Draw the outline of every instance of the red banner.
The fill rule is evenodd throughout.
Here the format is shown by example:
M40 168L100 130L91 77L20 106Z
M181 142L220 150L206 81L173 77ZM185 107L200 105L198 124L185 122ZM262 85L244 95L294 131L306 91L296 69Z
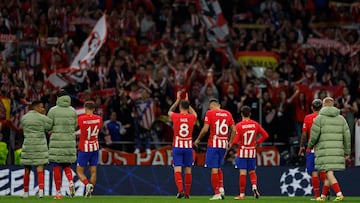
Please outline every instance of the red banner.
M172 147L170 146L166 146L161 148L152 150L151 154L142 153L138 154L130 153L104 148L103 147L100 151L99 158L99 164L104 165L172 165Z
M280 164L280 155L278 151L276 146L264 146L262 147L257 147L257 165L260 166L279 166Z

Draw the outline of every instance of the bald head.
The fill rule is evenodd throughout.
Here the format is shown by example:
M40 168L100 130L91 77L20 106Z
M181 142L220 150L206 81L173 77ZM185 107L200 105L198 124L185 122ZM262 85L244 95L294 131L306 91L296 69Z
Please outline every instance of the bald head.
M325 97L323 100L323 106L325 107L329 107L334 106L334 99L331 97Z

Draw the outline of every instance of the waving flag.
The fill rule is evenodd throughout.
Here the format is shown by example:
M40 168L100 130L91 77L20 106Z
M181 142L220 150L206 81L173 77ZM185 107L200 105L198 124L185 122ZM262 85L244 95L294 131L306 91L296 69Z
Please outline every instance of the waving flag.
M91 62L106 40L107 34L107 28L106 15L104 14L98 21L80 49L79 52L73 60L69 68L65 68L60 70L57 70L49 76L48 80L49 80L50 84L56 88L61 88L67 85L69 81L74 80L78 82L83 82L85 78L87 69L91 64Z
M233 55L229 46L229 28L227 22L222 13L221 8L217 0L196 0L197 9L200 16L201 21L205 26L207 39L221 52L234 64L238 64L237 63Z
M11 126L12 128L17 130L21 129L21 120L22 116L26 114L29 110L29 106L27 105L19 105L18 107L12 110L11 115L11 121L12 125Z
M153 100L149 99L150 100L139 100L135 101L135 104L137 111L138 118L140 126L146 129L150 129L155 120L155 113L154 104Z

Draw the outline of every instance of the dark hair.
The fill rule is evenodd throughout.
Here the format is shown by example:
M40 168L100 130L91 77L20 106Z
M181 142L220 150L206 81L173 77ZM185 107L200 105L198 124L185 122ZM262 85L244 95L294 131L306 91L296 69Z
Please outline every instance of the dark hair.
M86 109L93 110L95 109L95 102L93 101L86 101L84 104L84 106Z
M65 96L69 94L63 89L60 89L57 94L57 97Z
M244 105L241 109L241 114L245 117L250 117L251 113L251 108L250 107L245 105L245 107Z
M317 111L321 109L322 107L322 103L321 99L314 99L312 102L312 106L315 111Z
M33 108L41 104L43 104L40 100L36 100L32 102L31 107Z
M189 101L186 100L182 100L180 103L181 108L185 109L189 109L190 104Z
M218 99L214 98L212 98L209 100L209 104L212 103L219 103Z

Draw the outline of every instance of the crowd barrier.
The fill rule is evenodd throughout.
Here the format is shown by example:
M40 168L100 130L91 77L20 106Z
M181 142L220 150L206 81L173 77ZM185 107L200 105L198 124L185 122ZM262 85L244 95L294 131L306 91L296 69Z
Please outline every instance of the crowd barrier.
M100 165L98 168L97 181L93 195L175 195L177 191L174 181L173 174L173 170L171 166L126 166ZM309 174L306 172L304 167L258 167L257 170L259 192L264 196L303 196L312 194L312 188ZM24 169L19 166L0 166L0 196L6 195L19 196L23 194L23 175ZM335 173L345 196L359 196L360 192L356 186L357 181L360 180L360 167L352 167L340 172ZM193 169L193 181L191 189L191 195L212 195L212 191L210 179L210 170L200 166L195 166ZM223 166L224 180L224 184L226 195L233 196L239 194L239 172L232 166ZM51 167L47 166L44 173L45 179L45 195L55 195L55 189ZM77 197L83 195L85 191L84 186L73 171ZM38 189L35 177L34 169L30 177L30 195L35 195ZM63 173L63 177L62 194L68 195L68 181ZM251 196L250 182L248 178L247 183L246 193ZM75 171L75 164L72 169Z

